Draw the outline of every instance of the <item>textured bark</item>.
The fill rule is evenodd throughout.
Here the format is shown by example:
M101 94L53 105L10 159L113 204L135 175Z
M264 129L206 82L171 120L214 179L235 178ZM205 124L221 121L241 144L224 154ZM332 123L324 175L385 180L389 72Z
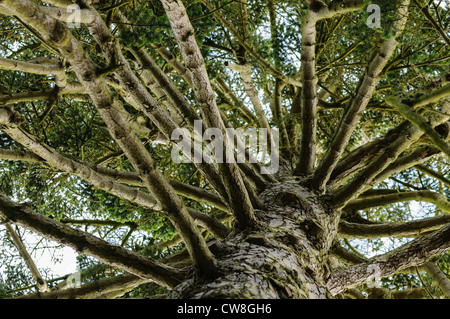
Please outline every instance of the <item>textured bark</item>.
M313 171L316 157L316 145L317 119L316 115L318 99L317 94L316 61L316 57L315 53L316 49L316 24L318 20L317 14L310 8L303 22L302 37L302 88L301 111L302 117L300 150L300 154L295 173L307 177ZM310 7L312 6L310 2Z
M281 183L268 188L260 196L264 209L255 212L258 223L255 229L250 231L231 233L219 246L216 256L218 273L216 279L206 282L197 282L193 279L185 281L173 290L171 297L178 298L330 298L326 285L325 280L329 273L329 262L327 256L337 232L337 226L338 214L331 214L320 202L314 194L299 186L294 181Z

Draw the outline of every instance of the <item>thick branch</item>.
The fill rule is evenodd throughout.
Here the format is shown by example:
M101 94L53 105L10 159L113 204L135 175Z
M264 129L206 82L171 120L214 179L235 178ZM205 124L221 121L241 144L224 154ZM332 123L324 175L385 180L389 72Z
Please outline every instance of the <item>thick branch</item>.
M20 71L22 72L43 75L49 75L64 72L64 71L60 64L50 64L52 65L26 62L27 61L12 60L0 57L0 69L14 71Z
M301 125L302 135L300 145L300 154L295 173L299 175L306 176L310 175L313 171L315 163L316 157L317 111L318 100L317 91L316 62L316 25L319 20L326 18L330 18L337 14L348 12L362 8L363 1L355 1L349 5L343 2L338 5L333 4L329 7L319 1L310 1L308 12L303 20L302 37L302 66L301 68L302 76ZM319 10L314 8L322 6Z
M310 8L303 21L302 36L302 65L301 70L302 74L302 78L301 121L301 129L300 154L295 173L299 175L306 176L312 173L315 164L316 148L317 120L317 109L318 99L317 94L316 59L315 53L316 33L316 24L319 20L316 13ZM313 1L310 6L315 2Z
M203 57L196 42L194 30L182 2L173 0L163 0L162 2L176 39L180 47L181 52L187 68L190 69L193 88L203 116L208 128L218 128L224 135L223 144L225 153L232 150L231 141L225 131L225 126L215 100L215 96L210 83ZM219 170L229 195L228 199L231 209L237 220L242 227L250 226L254 225L255 220L253 207L237 164L232 161L231 163L226 163L219 165Z
M340 121L339 125L331 143L313 176L312 182L312 186L318 190L323 191L336 165L351 137L353 132L361 117L373 94L376 86L382 75L383 68L386 66L394 51L397 45L396 37L400 35L406 23L407 19L409 0L403 0L399 5L396 15L396 20L391 30L393 35L390 39L383 41L379 49L376 50L363 77L360 82L355 96L350 102Z
M450 215L447 214L434 217L401 223L391 223L369 224L362 224L350 223L342 220L339 225L339 236L345 238L355 238L370 239L386 237L416 237L428 232L436 230L449 223L450 223Z
M387 103L397 108L402 115L409 121L418 127L429 137L433 144L437 147L448 156L450 157L450 145L445 141L441 137L438 132L433 129L422 116L413 111L409 105L402 103L401 98L397 97L388 97L384 99ZM447 85L447 95L450 95L450 85Z
M428 104L432 104L436 103L450 95L450 83L445 80L442 86L436 89L430 90L425 89L425 92L414 92L415 98L407 98L401 101L408 105L412 109L417 109L424 106ZM446 75L444 72L443 78L446 79Z
M412 126L401 134L394 142L384 149L382 153L369 164L368 164L366 168L356 175L352 181L346 185L338 189L332 196L332 203L338 207L343 207L353 198L355 198L364 191L372 187L382 181L387 174L392 174L393 169L389 166L393 164L401 169L406 169L401 165L401 161L396 161L399 156L414 142L418 140L424 133L419 128ZM448 120L448 116L440 114L434 115L429 117L430 127L436 127ZM450 102L445 101L441 112L446 115L450 107ZM407 165L411 162L406 161Z
M37 284L37 286L40 292L47 292L48 288L47 284L43 278L30 255L27 250L22 241L14 229L10 224L6 223L5 226L7 231L11 237L15 246L18 250L20 254L25 261L33 277Z
M39 156L33 153L33 152L21 150L16 150L0 149L0 159L4 160L19 161L38 163L44 162L44 160Z
M79 23L88 24L94 22L95 16L90 10L86 9L82 9L78 6L74 6L72 4L63 8L49 7L45 7L43 6L39 8L48 15L56 19L66 23Z
M447 197L439 193L434 192L430 191L418 191L414 192L399 192L397 193L370 197L361 199L357 199L349 202L343 209L350 210L361 210L373 207L384 206L390 204L399 202L412 201L420 201L429 202L434 204L440 209L446 212L450 213L450 203Z
M85 284L78 288L72 288L44 293L31 294L13 298L16 299L91 299L114 293L118 296L125 293L142 284L150 282L147 280L131 274L126 274L106 279L97 280Z
M153 281L170 288L179 283L180 276L180 272L177 270L117 246L115 246L88 233L73 229L54 220L34 212L27 205L23 205L13 202L3 195L0 194L0 215L4 220L15 223L36 233L48 239L56 241L64 245L72 247L77 251L94 257L109 265L119 267L139 277Z
M429 273L443 293L446 298L450 300L450 281L447 277L442 271L439 267L439 266L432 262L426 262L423 266L428 273Z
M427 261L430 257L443 252L450 247L450 224L430 234L418 238L388 253L374 257L365 263L352 266L345 269L333 271L327 282L328 288L333 295L341 292L347 288L358 285L363 283L372 277L380 278L388 276L414 265L419 265Z
M37 30L55 46L56 46L72 66L79 80L87 90L114 139L119 145L137 172L141 177L145 185L158 201L183 238L192 256L196 270L208 275L215 271L214 258L201 235L180 199L157 169L150 155L144 146L132 132L131 128L118 110L121 109L116 100L112 96L108 87L103 78L97 76L97 69L90 59L88 59L81 44L71 34L66 26L50 17L40 10L35 4L28 0L20 1L5 1L11 9L27 23ZM97 24L104 25L100 17L91 26ZM103 40L111 41L107 38Z

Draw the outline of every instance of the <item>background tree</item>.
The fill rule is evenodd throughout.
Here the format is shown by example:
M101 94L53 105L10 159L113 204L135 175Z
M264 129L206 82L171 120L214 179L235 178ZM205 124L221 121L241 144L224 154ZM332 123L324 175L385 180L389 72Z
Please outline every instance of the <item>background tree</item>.
M448 176L450 93L448 4L441 1L373 1L380 9L380 29L367 26L371 14L368 1L134 0L46 0L0 0L0 73L0 159L0 213L2 237L0 294L5 297L46 298L188 297L201 298L449 298L450 205L448 199ZM253 149L246 150L246 161L195 161L196 149L185 149L171 134L179 129L194 132L194 122L227 135L227 128L267 128L272 150L272 159L279 158L280 166L275 174ZM39 251L54 251L55 243L77 250L82 286L72 289L67 276L54 278L51 269L38 268L33 259L39 258ZM239 139L214 140L215 144L237 157ZM171 155L181 150L191 163L176 163ZM30 232L41 237L32 246Z

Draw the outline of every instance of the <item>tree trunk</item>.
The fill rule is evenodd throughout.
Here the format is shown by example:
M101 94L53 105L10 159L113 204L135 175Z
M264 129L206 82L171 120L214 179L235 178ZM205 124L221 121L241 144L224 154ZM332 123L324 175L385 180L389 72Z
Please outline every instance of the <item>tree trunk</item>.
M171 293L170 298L209 298L260 299L296 298L315 299L332 298L324 282L329 273L328 253L336 236L339 213L330 211L318 199L317 195L291 181L287 181L273 186L259 194L265 209L256 211L258 226L254 231L233 231L220 245L216 255L218 271L214 279L207 281L198 280L193 276L176 287Z

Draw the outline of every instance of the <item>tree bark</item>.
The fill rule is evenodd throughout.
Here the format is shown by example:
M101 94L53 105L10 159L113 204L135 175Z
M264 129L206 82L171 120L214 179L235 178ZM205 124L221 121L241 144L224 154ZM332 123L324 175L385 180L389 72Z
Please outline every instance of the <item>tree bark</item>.
M205 282L197 281L191 278L183 282L172 291L170 298L191 298L276 299L281 298L320 299L333 298L326 287L326 279L329 274L330 265L327 256L337 232L338 213L331 213L321 204L316 195L291 181L272 186L259 195L265 210L255 210L257 225L255 230L231 233L219 246L215 255L218 272L215 279Z

